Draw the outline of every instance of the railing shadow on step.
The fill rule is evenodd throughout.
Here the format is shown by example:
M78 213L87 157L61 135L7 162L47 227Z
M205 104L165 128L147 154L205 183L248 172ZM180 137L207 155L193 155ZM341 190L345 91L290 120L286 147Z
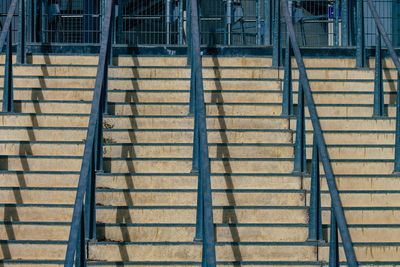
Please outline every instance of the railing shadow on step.
M191 82L190 113L195 115L195 119L193 149L193 172L198 172L198 188L197 207L196 228L195 241L203 241L202 260L202 266L216 266L215 241L215 234L213 217L212 198L210 174L210 164L208 150L206 111L204 96L203 80L202 73L202 63L200 47L199 8L197 0L190 0L191 16L191 49L187 49L191 52Z
M381 38L384 41L398 73L397 82L397 92L396 115L395 149L394 173L400 173L400 93L400 62L391 42L382 22L372 1L373 0L366 0L377 28L376 39L375 71L374 100L374 116L384 116L384 89L383 84L382 65Z
M308 241L317 242L323 241L321 211L320 180L319 165L321 160L323 166L331 200L331 212L329 262L329 266L339 266L340 262L339 257L339 249L337 229L339 229L348 266L354 267L358 265L340 198L337 188L333 171L319 119L312 94L303 60L295 34L291 14L287 0L281 0L281 11L285 20L287 29L287 37L291 39L287 43L286 49L287 49L286 55L289 57L292 49L297 63L299 74L299 84L296 131L295 161L294 168L294 173L300 173L305 172L306 168L305 133L305 119L304 104L307 103L314 132L312 166L311 175L311 190L309 220L309 232ZM287 105L294 105L290 99L285 99L282 111L286 115L290 115L292 108ZM289 72L292 72L291 64L286 64L285 71L286 83L291 83L291 78ZM290 84L284 84L286 89L284 98L290 96ZM290 62L290 58L288 58L285 63Z
M101 36L101 42L98 67L96 77L95 86L88 128L79 180L75 202L65 261L64 266L73 266L75 261L75 266L86 266L86 240L96 240L95 185L95 175L96 171L102 171L103 167L103 113L106 113L107 96L108 66L110 62L111 54L111 42L114 5L113 0L106 0L106 7Z

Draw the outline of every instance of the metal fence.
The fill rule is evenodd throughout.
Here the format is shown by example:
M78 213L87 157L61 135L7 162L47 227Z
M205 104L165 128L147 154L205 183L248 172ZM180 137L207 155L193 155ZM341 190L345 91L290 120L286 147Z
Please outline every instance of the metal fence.
M204 45L256 46L271 45L275 0L201 0L200 5L200 20L201 42ZM104 12L104 0L26 0L27 43L100 43L101 22ZM149 45L186 45L187 25L189 16L187 0L115 0L115 34L113 38L114 42L120 44ZM293 0L288 2L291 7L293 20L298 41L301 46L318 47L341 46L355 46L356 40L356 0ZM394 46L400 46L400 0L374 0L375 5ZM366 0L364 0L364 18L365 46L374 46L376 41L376 27L369 10L366 6ZM4 23L10 0L2 0L0 4L0 23ZM18 10L13 25L13 41L18 42ZM281 31L282 45L286 37L284 20L281 18Z

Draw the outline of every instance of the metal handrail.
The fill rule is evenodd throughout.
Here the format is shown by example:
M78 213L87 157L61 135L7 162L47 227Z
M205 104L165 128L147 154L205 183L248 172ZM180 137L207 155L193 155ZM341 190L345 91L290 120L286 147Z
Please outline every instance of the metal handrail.
M282 12L285 19L289 36L298 67L301 87L308 107L314 131L314 139L319 151L320 157L323 165L331 199L333 212L332 213L336 218L337 225L340 232L348 266L358 266L351 239L348 229L345 217L336 184L334 175L328 153L322 130L316 109L310 86L302 56L296 38L291 16L289 10L287 0L282 0L281 3Z
M194 112L195 118L193 156L193 167L194 171L198 171L198 194L197 205L196 232L195 241L203 241L203 249L202 258L203 266L216 266L215 244L212 199L210 175L210 165L208 149L206 115L202 71L202 63L200 47L199 15L198 4L198 0L190 0L191 16L191 41L192 45L191 54L192 62L191 79L192 95L191 99L194 103Z
M85 240L91 240L96 239L95 198L95 171L102 170L103 145L102 130L103 113L105 112L106 108L107 80L108 66L111 55L111 36L114 6L113 0L106 0L106 6L105 15L103 23L101 45L93 98L87 134L86 138L83 158L75 202L65 261L64 266L68 267L73 266L75 257L75 266L85 266Z
M5 112L13 112L13 95L12 60L12 32L11 28L12 24L12 20L17 6L18 0L13 0L10 5L6 19L0 37L0 50L1 52L7 39L6 59L5 66L5 72L3 92L3 96L2 111Z
M377 37L377 50L375 76L375 99L377 95L384 95L383 94L382 70L381 57L381 53L380 38L382 37L386 45L390 55L398 72L397 87L397 95L396 118L396 126L395 149L394 172L399 174L400 170L400 92L400 83L399 85L400 77L400 62L391 42L376 9L373 4L372 0L367 0L368 6L371 12L378 30ZM382 110L384 105L383 101L383 97L381 96L379 100L380 103L374 103L374 109L376 105L377 107ZM374 111L374 113L380 113ZM383 115L382 113L377 115Z

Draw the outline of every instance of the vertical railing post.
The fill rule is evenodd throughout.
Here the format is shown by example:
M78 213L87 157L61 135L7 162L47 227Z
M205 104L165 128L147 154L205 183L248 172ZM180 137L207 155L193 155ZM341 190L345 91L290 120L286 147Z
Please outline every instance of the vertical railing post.
M226 3L226 22L227 34L227 38L226 43L228 46L231 45L232 38L231 34L232 35L232 0L227 0Z
M334 5L334 45L335 47L339 46L339 8L339 0L335 0Z
M342 5L341 10L341 14L342 22L341 27L342 35L341 33L342 39L342 46L346 46L345 47L349 46L349 14L348 10L349 6L349 0L343 0L341 1Z
M40 17L41 23L40 21L41 29L41 42L44 43L47 41L46 34L47 19L46 18L48 14L47 13L47 5L46 0L41 0L41 14L40 12L41 18Z
M260 1L262 0L256 0L256 33L257 31L256 39L256 43L257 45L261 45L261 11L261 5Z
M396 122L395 141L395 152L394 169L394 173L400 173L400 92L400 72L398 72L397 81L397 94L396 113Z
M307 171L306 160L306 147L305 124L305 118L304 99L304 95L303 88L301 84L301 77L299 77L298 98L297 112L296 129L295 155L294 164L294 168L293 172L297 174L305 173Z
M310 201L309 224L309 230L308 241L323 241L322 223L321 214L321 203L320 180L320 172L319 163L320 165L318 147L315 136L313 140L312 163L311 175L310 194Z
M271 0L264 0L264 46L271 45L271 20L272 16L271 9Z
M166 15L165 13L166 19L166 43L169 44L171 43L171 17L172 1L170 0L166 0L166 5L165 9Z
M123 43L123 25L124 5L124 1L122 0L118 0L118 9L117 30L118 28L117 37L117 43Z
M93 11L93 1L91 0L88 0L84 1L84 42L87 43L93 43L93 17L92 19Z
M337 223L333 208L333 205L331 205L331 212L330 233L330 238L329 259L329 267L339 267L339 262L340 264L339 258L338 237L338 230Z
M292 74L291 53L291 49L290 38L287 30L286 38L285 55L284 61L285 59L284 68L284 85L283 92L282 111L282 115L287 116L292 116L293 114L293 103L292 82ZM289 5L289 8L291 8L291 5Z
M364 32L364 16L363 0L357 0L357 12L356 16L357 24L357 35L356 62L356 67L360 68L364 68L366 65L365 41Z
M3 98L3 102L2 111L5 112L12 112L14 111L13 102L13 80L12 59L12 25L11 23L10 28L10 29L7 34L6 48L5 73L4 81Z
M179 12L178 29L178 43L179 45L183 45L183 41L184 27L183 28L184 23L184 19L183 4L183 0L179 0L178 4Z
M91 158L92 159L89 168L88 177L88 181L86 189L84 208L85 213L83 213L84 218L85 222L85 239L92 240L96 240L96 223L95 200L95 190L96 188L95 183L96 175L95 171L96 167L96 154L95 150L96 144L96 137L93 149L93 154ZM97 131L98 125L96 125L96 133Z
M375 67L374 88L374 100L373 115L376 116L384 116L384 103L383 84L382 65L381 44L381 35L378 28L376 30L376 41L375 62Z
M191 0L186 0L186 35L187 53L187 65L190 66L192 62L192 43L191 38L192 40L191 27Z
M275 0L274 5L274 9L273 30L273 49L272 62L272 66L275 67L281 66L281 42L280 27L281 29L280 20L280 0Z
M26 0L19 0L19 27L18 32L19 36L19 40L17 48L17 63L20 64L24 64L26 61L26 30L25 32L26 26L26 19L25 15L26 15L25 5ZM12 31L12 28L10 28L10 31Z
M79 238L77 242L77 246L75 258L75 266L78 267L82 267L86 266L86 255L85 250L86 252L85 241L85 217L83 216L81 216L81 218L79 230ZM84 207L82 213L82 214L86 214L83 212L85 212Z

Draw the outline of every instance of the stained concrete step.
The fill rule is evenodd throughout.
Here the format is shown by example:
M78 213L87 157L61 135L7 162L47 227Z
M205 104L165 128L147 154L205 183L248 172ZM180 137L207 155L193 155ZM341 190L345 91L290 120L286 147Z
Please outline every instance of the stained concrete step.
M195 225L191 224L99 224L96 226L97 234L97 240L102 241L106 240L119 241L125 241L134 240L137 242L192 242L195 235ZM262 242L266 240L276 242L284 241L287 242L300 242L306 240L308 232L307 225L275 224L234 224L230 225L224 224L218 224L216 227L216 240L220 242L236 242L240 241L245 242ZM60 240L67 241L70 229L70 223L49 223L12 222L8 223L0 224L0 240L54 240L52 241ZM7 230L13 232L13 236L7 235Z
M13 67L13 74L16 76L25 76L23 75L38 76L82 77L96 77L97 71L97 66L83 66L53 65L18 65ZM110 78L190 78L191 74L191 70L190 67L142 67L110 67L108 73ZM203 78L243 78L254 79L279 78L279 74L277 69L268 68L245 68L241 67L219 68L213 68L205 67L203 70ZM4 68L0 66L0 75L4 75ZM369 75L365 74L362 77Z
M151 158L145 159L105 158L104 161L104 169L106 172L117 173L172 173L176 172L183 173L189 173L192 169L192 159L155 159ZM211 165L211 173L273 173L288 173L292 171L293 167L293 159L236 159L211 159L210 165Z
M350 93L373 93L374 89L374 79L363 79L359 80L353 79L333 79L331 80L327 79L323 79L316 77L316 79L310 79L309 83L313 93L324 93L322 92L330 93L339 92L352 94ZM383 81L383 88L385 93L393 92L397 92L397 83L396 78L392 77L392 78ZM297 94L297 91L299 83L298 80L294 80L292 84L294 92Z
M126 205L130 206L134 205L143 206L158 206L162 205L183 206L196 205L197 197L197 190L174 190L163 192L159 192L151 190L149 191L122 190L98 189L96 192L96 201L100 204L106 206L121 206ZM304 192L300 191L286 190L266 190L262 191L252 190L254 191L244 190L213 190L212 196L213 198L213 205L222 206L227 206L231 205L238 206L301 206L305 203Z
M180 129L133 129L127 128L125 129L104 129L104 137L107 143L167 143L173 141L178 144L183 143L189 143L193 142L193 129L188 129L184 130ZM87 128L83 127L0 127L0 140L21 141L60 141L83 142L86 138ZM287 143L292 142L292 131L288 130L253 130L231 129L221 130L216 129L212 130L208 130L208 139L209 143L244 143L250 140L255 143Z
M378 144L387 145L394 145L395 141L395 131L368 131L370 130L362 131L352 131L340 130L338 131L324 131L323 135L327 144L334 145L374 145ZM312 132L308 131L306 133L306 144L313 144L313 136ZM293 140L296 138L294 133Z
M400 191L390 190L352 190L344 191L339 191L341 202L344 207L398 207L398 202L400 198ZM331 207L331 200L329 191L321 191L321 206L326 207ZM307 194L307 204L309 207L310 196L309 191Z
M189 90L126 90L116 89L108 92L108 102L141 103L160 103L164 104L169 103L189 104L190 94ZM263 103L280 104L282 101L282 95L280 91L261 90L257 91L253 90L221 91L222 90L209 90L204 93L206 103ZM79 101L83 103L92 101L93 97L93 89L50 88L40 89L18 89L14 89L14 99L18 101L36 100L55 101ZM2 91L0 95L2 98Z
M354 250L356 255L357 261L368 261L377 262L378 265L380 261L384 262L388 262L392 261L395 262L400 260L400 256L398 252L400 248L400 243L397 242L393 243L388 242L384 243L370 242L372 243L353 243ZM318 252L319 258L324 261L329 261L329 245L324 245L326 246L319 247ZM344 251L342 246L340 246L339 251L339 255L340 261L345 261L346 259Z
M106 116L104 119L104 123L108 124L113 129L124 129L128 128L135 129L179 129L193 129L194 121L193 117L179 116L162 117L158 116ZM287 118L279 116L213 116L215 117L207 116L207 129L288 129L289 125L289 121Z
M98 188L131 189L197 189L198 181L197 175L193 174L174 173L172 174L120 174L98 173L96 179L96 184ZM251 175L241 174L220 174L222 175L212 174L211 179L213 189L292 189L296 190L301 189L301 177L290 174L276 175L278 174L255 174ZM2 186L7 187L52 187L67 188L76 187L78 183L79 172L36 172L28 171L22 172L2 171L0 174L2 181Z
M177 78L173 76L168 78L109 78L109 89L112 90L116 89L121 90L186 90L190 89L190 78ZM59 76L16 76L13 80L14 86L18 88L52 88L93 89L95 86L95 77L86 77L78 76L71 77ZM210 79L205 79L203 84L205 90L242 90L246 88L250 90L263 90L280 91L282 82L276 78L255 79L247 78L238 79L236 78L232 79L208 78ZM3 83L4 78L0 78L0 83Z
M390 159L394 160L395 147L392 145L332 145L328 147L328 151L330 159ZM308 145L307 150L307 158L312 160L312 145Z
M395 123L395 118L383 117L385 118L370 118L366 117L356 118L358 117L344 118L336 117L332 118L328 118L320 117L319 120L323 131L341 130L344 131L394 131L396 122ZM306 118L306 129L311 130L313 129L311 121L309 118ZM296 130L296 120L291 118L290 123L291 129Z
M387 174L392 174L394 166L393 160L336 160L332 161L331 159L331 164L333 171L335 175L348 174L372 174L376 175ZM321 173L324 173L323 167L321 162L320 167Z
M176 174L166 175L154 174L142 175L131 173L133 174L110 174L105 173L101 174L98 174L96 178L97 186L100 188L127 189L169 189L173 188L188 189L197 189L198 183L198 177L194 174ZM247 174L223 174L219 175L215 174L211 174L211 183L213 189L294 189L296 190L301 189L301 177L290 174L284 174L280 175L274 174L255 174L251 175Z
M179 189L157 190L139 190L97 189L96 194L96 204L106 206L122 206L126 205L133 206L195 206L197 202L197 190L183 190ZM296 190L265 190L261 191L253 190L228 190L214 190L213 195L213 205L227 206L303 206L305 202L305 195L304 191ZM1 187L0 192L2 203L7 204L73 204L76 196L76 188L37 188L15 187L11 188Z
M102 206L97 206L97 221L101 223L124 223L128 220L132 223L186 223L194 224L196 216L196 207L192 206L182 207L171 206L151 207L132 207L124 206L120 207ZM219 207L214 208L214 223L220 223L286 223L305 224L307 221L307 213L305 207L237 207L234 209L231 207ZM70 222L72 219L73 205L27 204L0 204L0 220L5 221L36 222ZM394 222L398 219L393 218Z
M185 116L105 116L104 123L105 128L114 129L127 129L193 129L194 118ZM51 127L87 127L89 120L89 115L83 114L69 115L71 114L2 114L0 117L0 126ZM244 117L236 116L216 116L207 118L207 123L208 129L248 128L251 129L287 129L289 125L288 119L280 116L242 116Z
M400 190L400 181L396 174L385 175L387 176L379 175L355 175L339 176L335 176L337 186L339 190L374 190L379 193L379 191L384 190ZM305 189L309 190L311 181L310 176L305 176L303 183ZM328 190L325 176L321 176L321 183L320 181L321 190Z
M65 259L65 257L67 246L67 241L38 241L34 240L26 241L17 241L1 240L0 243L4 249L0 251L0 259L7 259L30 260L32 259L37 260L58 260Z
M140 144L136 143L126 144L115 143L109 144L105 143L103 148L104 156L109 157L121 157L134 156L139 158L156 156L160 158L188 158L192 156L193 150L193 143L183 144L176 144L172 143L160 144ZM225 158L288 158L293 157L293 144L209 144L209 157L214 158L218 157ZM21 141L0 141L0 155L24 155L47 156L83 156L84 142L39 142L35 141L31 142Z
M124 158L104 158L104 171L108 172L117 173L190 173L192 169L192 158ZM0 156L0 166L1 170L11 170L20 171L24 170L33 171L79 171L81 167L82 157L69 156ZM217 159L211 159L211 172L220 173L269 173L273 172L282 173L288 173L292 171L293 165L293 159L228 159Z
M328 68L307 68L307 75L310 80L316 79L325 80L344 80L344 79L349 81L354 80L374 80L375 70L374 68L362 69L357 69L353 67L347 68L334 67ZM393 80L397 79L397 72L393 69L385 69L382 74L384 80ZM293 68L292 71L292 79L297 80L299 79L299 72L297 68ZM279 78L284 76L284 70L280 70Z
M153 261L159 257L159 255L164 255L162 260L175 262L184 261L201 261L201 243L172 243L168 244L146 243L148 244L129 242L125 243L105 242L99 243L90 243L88 255L90 260L115 261L127 260L131 261ZM217 261L279 261L302 260L316 260L316 249L313 245L309 245L304 243L285 243L279 244L269 243L250 243L241 243L235 244L225 243L217 244L216 249L216 255ZM240 259L238 259L237 253L240 253Z

